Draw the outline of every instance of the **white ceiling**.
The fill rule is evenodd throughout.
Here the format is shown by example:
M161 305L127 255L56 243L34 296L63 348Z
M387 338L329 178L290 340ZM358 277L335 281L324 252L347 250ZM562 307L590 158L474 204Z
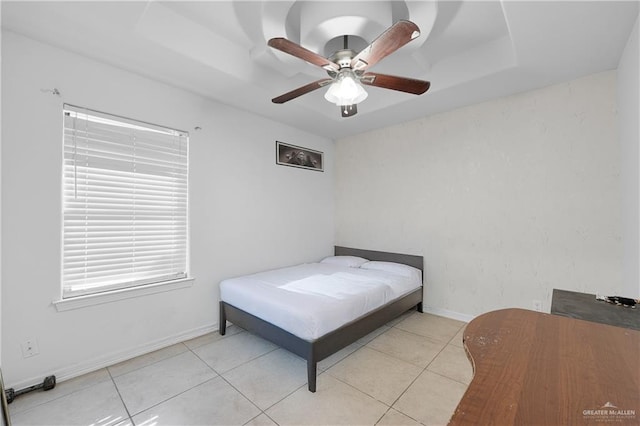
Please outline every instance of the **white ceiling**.
M184 89L205 97L321 135L334 138L355 134L494 98L545 86L601 71L615 69L638 14L639 1L430 1L245 1L55 2L2 2L2 27ZM327 75L322 69L268 47L267 40L273 37L285 37L325 56L332 54L330 40L346 34L352 36L352 47L363 47L399 19L413 20L421 29L422 35L372 67L371 71L429 80L432 87L421 97L368 86L369 97L358 106L359 114L351 118L340 118L339 108L323 99L324 89L320 89L281 105L271 103L272 98Z

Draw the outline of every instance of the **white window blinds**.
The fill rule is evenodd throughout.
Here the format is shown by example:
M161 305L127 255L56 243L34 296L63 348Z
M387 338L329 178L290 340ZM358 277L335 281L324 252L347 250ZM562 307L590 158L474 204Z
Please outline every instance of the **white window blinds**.
M188 137L187 133L64 104L63 220L63 245L62 276L63 298L89 294L187 277L188 199Z

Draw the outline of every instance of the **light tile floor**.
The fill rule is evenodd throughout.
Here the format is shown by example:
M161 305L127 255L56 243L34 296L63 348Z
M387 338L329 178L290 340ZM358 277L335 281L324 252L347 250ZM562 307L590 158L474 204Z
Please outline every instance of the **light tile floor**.
M304 360L237 327L229 326L226 337L213 333L159 350L59 384L53 390L27 394L16 399L10 406L12 425L90 425L94 426L227 425L296 425L311 424L334 425L446 425L472 377L472 369L462 346L462 333L465 323L432 315L409 312L319 363L317 393L308 393L306 381L306 364Z

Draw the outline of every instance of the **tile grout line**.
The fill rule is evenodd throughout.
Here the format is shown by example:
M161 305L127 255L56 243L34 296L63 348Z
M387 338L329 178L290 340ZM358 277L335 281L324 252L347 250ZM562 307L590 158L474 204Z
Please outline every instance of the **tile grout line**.
M120 399L123 406L124 407L129 419L132 424L135 424L132 418L132 416L125 402L117 385L115 381L113 376L107 367L106 369L109 376Z
M396 329L430 341L434 343L443 345L441 349L437 353L427 364L425 367L421 367L392 355L365 345L362 346L382 354L407 363L422 369L422 370L416 377L396 399L391 405L390 408L400 399L413 384L428 368L439 355L443 352L446 347L450 345L457 335L467 324L465 323L445 342L404 329L398 326L411 317L418 314L423 315L424 313L417 311L415 311L403 319L390 326L390 329ZM445 378L461 383L457 380L448 377L441 374L435 373ZM379 334L376 338L386 333L386 332ZM407 415L407 414L401 412L402 414Z
M219 373L190 348L187 346L190 351L200 360L206 365L213 371L225 382L233 389L244 398L251 404L258 409L260 413L247 421L243 424L246 424L263 414L273 421L264 410L263 410L253 401L242 392L238 389L225 377L223 375L240 367L245 365L250 362L260 358L279 349L277 346L273 349L259 356L246 361L239 365L226 371L223 373ZM223 336L219 341L224 340L225 336ZM235 335L242 333L242 331L234 334ZM245 329L244 332L248 332ZM278 423L274 421L274 423Z
M408 390L429 367L434 361L444 350L457 335L462 327L456 331L456 332L449 340L431 360L405 389L393 402L390 407L392 407L405 395ZM405 413L397 409L395 410L413 419L412 417ZM456 382L461 383L456 380L440 375L441 377L445 377ZM402 330L401 327L397 329ZM425 337L424 335L420 337ZM465 324L463 327L467 325Z
M433 362L442 352L446 346L446 344L427 364L422 370L400 394L393 402L390 407L392 407L397 403L408 390L428 368ZM408 415L399 410L396 410L403 414Z
M142 369L156 364L160 362L165 361L183 354L190 350L183 342L178 342L178 343L170 345L160 349L144 354L134 357L128 360L123 361L110 366L104 367L107 371L112 379L124 376L128 374ZM110 368L116 365L120 364L125 363L134 359L146 356L155 352L162 351L172 346L180 345L179 344L185 347L184 351L156 360L144 365L114 376L112 374Z
M280 403L293 394L303 388L308 387L308 380L303 384L296 388L268 407L263 411L263 415L264 414L277 424L266 412L268 410ZM326 374L332 377L338 379L327 371L335 365L340 362L352 355L360 349L364 347L364 345L359 345L360 347L356 349L352 352L348 354L343 358L330 365L322 371L318 367L317 375L317 379L321 375ZM298 357L303 360L305 358ZM282 349L286 351L286 349Z
M263 410L259 407L238 389L229 382L224 376L223 378L226 382L254 405L266 416L275 423L279 424L267 414L266 411L277 405L296 392L308 386L308 381L298 387L297 387L277 401L272 404ZM325 373L334 378L336 377L327 372L331 367L347 358L365 346L359 343L359 347L352 352L348 354L343 358L330 365L326 369L317 371L317 377ZM275 349L235 367L227 372L234 370L248 363L275 351L281 349L287 351L283 348L277 347ZM350 385L348 385L360 392L369 395L364 392ZM303 360L305 359L294 354L292 354Z
M171 396L148 407L134 414L136 416L145 412L151 409L167 402L187 392L196 388L197 387L216 379L216 378L220 376L216 376L206 380L188 389L186 389ZM132 417L134 416L129 416L133 423ZM127 412L129 412L128 410L127 408ZM126 403L125 406L126 409Z
M367 392L362 390L334 375L329 372L330 367L323 371L333 378L359 392L386 406L387 410L382 415L373 425L377 425L384 417L388 413L393 409L399 413L419 423L422 423L409 415L393 407L398 401L408 390L413 384L428 368L433 362L444 350L455 337L460 330L458 329L454 335L446 342L436 341L428 337L404 330L396 326L402 323L404 320L390 326L384 325L390 328L377 336L368 343L361 346L353 352L334 364L335 365L340 362L351 356L361 349L365 347L383 355L385 355L408 364L422 369L391 404L382 401ZM366 346L371 342L393 328L409 333L424 339L425 338L435 343L442 344L442 347L425 367L421 367L371 347ZM407 319L415 314L407 315ZM447 379L454 380L449 378Z
M142 369L156 364L160 362L168 360L184 354L190 352L209 369L217 375L180 392L175 394L134 414L138 415L170 400L175 398L208 382L222 376L214 369L194 352L190 347L182 342L178 342L186 348L186 350L174 355L158 360L115 377L121 377L125 375ZM132 423L133 421L131 413L123 399L114 377L107 366L106 369L114 385ZM169 347L174 345L170 345Z
M374 426L377 426L384 417L389 413L392 408L390 407L388 407L386 411L382 415L374 424Z
M344 381L340 378L333 375L325 371L328 375L347 386L369 397L375 401L387 407L387 410L383 413L381 417L373 423L374 426L378 424L387 413L392 409L405 416L408 417L417 422L421 423L415 419L407 414L393 407L397 399L391 404L387 404L386 402L380 400L374 396L363 390L356 387L356 386ZM413 384L413 380L401 394L401 395ZM423 373L421 372L418 376ZM349 356L353 354L352 352Z
M306 386L309 382L305 381L301 386L297 387L277 401L272 404L263 410L252 400L239 389L230 382L224 375L225 374L237 369L251 362L266 356L280 349L287 350L276 345L274 348L254 358L248 360L222 373L219 373L203 360L193 350L205 345L201 345L193 349L187 346L188 349L210 368L217 373L219 377L227 383L230 387L236 391L260 411L258 415L249 420L247 423L263 414L277 425L278 423L267 414L266 411L284 400L300 389ZM233 335L237 335L244 332L264 340L266 340L256 336L246 330L242 329ZM322 374L325 371L320 371L318 375ZM302 360L304 359L292 353L294 355L298 357ZM218 341L222 340L226 337L224 337Z
M467 387L469 386L469 384L453 378L449 377L437 372L433 371L428 371L431 373L437 375L441 377L463 385Z
M385 402L379 400L379 399L365 391L356 387L356 386L345 381L329 373L326 373L334 379L347 386L362 394L363 394L377 402L387 407L387 411L385 411L385 415L388 410L388 409L392 408L391 405L390 405ZM377 423L381 419L379 419L375 422Z
M247 421L245 424L252 420L252 419L261 415L262 414L266 414L261 408L256 405L256 403L249 398L226 379L223 375L219 375L218 377L226 383L234 390L240 395L244 398L252 405L258 409L260 413Z

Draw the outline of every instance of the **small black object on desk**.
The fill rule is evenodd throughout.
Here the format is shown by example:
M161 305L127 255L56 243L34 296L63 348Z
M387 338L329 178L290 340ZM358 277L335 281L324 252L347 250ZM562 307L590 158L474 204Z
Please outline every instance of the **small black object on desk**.
M562 316L606 324L621 327L640 330L640 309L621 306L597 300L595 295L564 290L554 289L552 297L551 313Z

